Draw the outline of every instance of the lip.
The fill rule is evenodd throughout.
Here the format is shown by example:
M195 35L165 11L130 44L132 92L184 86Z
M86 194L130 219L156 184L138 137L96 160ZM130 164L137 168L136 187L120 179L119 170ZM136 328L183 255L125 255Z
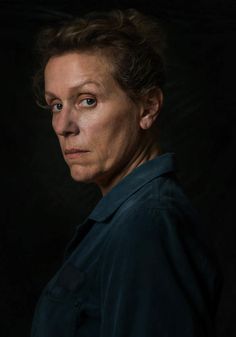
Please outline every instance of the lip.
M65 156L68 158L75 158L85 153L88 153L89 151L81 149L75 148L67 148L69 149L65 149L64 152Z

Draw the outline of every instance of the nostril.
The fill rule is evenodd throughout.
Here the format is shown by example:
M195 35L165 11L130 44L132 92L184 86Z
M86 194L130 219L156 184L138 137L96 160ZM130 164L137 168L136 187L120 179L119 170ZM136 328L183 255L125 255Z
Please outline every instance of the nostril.
M68 137L70 135L75 135L79 134L80 130L78 126L74 123L71 123L71 124L61 127L59 127L55 129L56 133L57 134L61 136Z
M80 131L79 127L76 122L70 118L69 117L71 116L65 115L67 116L59 115L58 115L53 118L52 123L53 128L56 134L62 136L67 136L71 134L78 134Z

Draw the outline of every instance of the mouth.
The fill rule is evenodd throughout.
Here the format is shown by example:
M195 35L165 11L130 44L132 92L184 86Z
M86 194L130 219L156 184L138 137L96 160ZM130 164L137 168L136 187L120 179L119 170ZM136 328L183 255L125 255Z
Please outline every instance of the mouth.
M89 152L89 151L81 149L74 148L64 149L64 154L66 158L71 159L76 158L84 154Z

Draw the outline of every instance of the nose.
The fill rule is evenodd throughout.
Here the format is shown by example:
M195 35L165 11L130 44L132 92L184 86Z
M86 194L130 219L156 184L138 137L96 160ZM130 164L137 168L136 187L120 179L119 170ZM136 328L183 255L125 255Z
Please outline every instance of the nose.
M55 132L58 136L63 136L65 137L71 135L75 135L79 133L79 129L78 122L76 118L76 116L72 108L64 106L63 105L63 109L59 112L53 114L52 121L52 125Z

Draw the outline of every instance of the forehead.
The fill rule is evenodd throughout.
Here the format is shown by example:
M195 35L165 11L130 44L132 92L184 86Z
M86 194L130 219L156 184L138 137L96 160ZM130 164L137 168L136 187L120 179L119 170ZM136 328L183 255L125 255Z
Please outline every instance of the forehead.
M112 66L109 61L106 57L96 53L86 53L72 52L65 54L61 55L50 58L45 68L44 76L45 80L45 91L52 89L63 88L61 87L69 89L80 86L84 83L96 86L104 89L108 89L115 85L116 85L115 81L112 75Z

